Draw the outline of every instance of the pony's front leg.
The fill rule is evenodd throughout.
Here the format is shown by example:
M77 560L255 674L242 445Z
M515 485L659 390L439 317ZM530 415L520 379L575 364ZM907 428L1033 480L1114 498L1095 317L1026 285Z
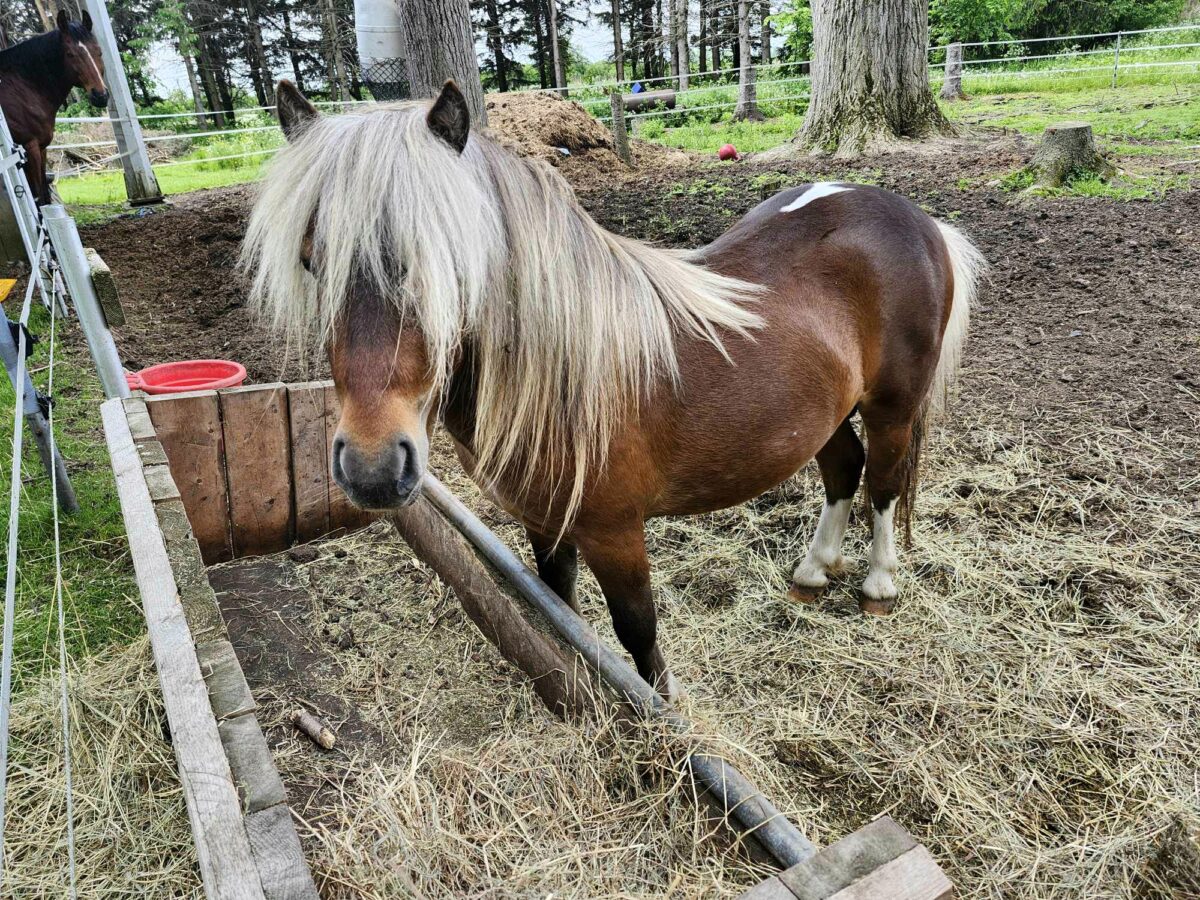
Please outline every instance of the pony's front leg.
M45 165L45 156L42 146L36 141L31 141L25 145L26 155L25 171L30 187L39 206L45 205L53 201L46 176Z
M580 612L576 589L578 569L578 555L576 547L563 541L556 543L554 539L527 528L526 532L534 553L539 577L576 613Z
M625 529L607 531L601 534L577 535L579 549L600 585L608 605L617 637L632 657L640 675L668 700L678 699L680 691L657 643L657 621L650 580L649 560L646 554L643 523L639 521Z

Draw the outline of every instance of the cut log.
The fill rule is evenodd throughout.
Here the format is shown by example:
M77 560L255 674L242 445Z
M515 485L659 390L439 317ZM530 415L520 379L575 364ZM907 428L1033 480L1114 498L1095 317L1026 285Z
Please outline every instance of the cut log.
M963 58L963 48L961 43L952 43L946 47L946 57L944 81L940 94L941 99L947 101L954 101L966 99L962 86Z
M1091 125L1083 122L1065 122L1049 126L1045 129L1041 143L1031 162L1032 167L1037 175L1037 187L1060 187L1072 177L1082 174L1096 174L1106 178L1116 171L1097 150Z

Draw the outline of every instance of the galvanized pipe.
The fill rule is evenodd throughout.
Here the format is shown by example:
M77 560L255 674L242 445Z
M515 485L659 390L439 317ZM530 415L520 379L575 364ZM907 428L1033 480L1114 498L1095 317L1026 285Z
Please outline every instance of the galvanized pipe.
M49 204L42 207L43 220L51 241L95 365L106 397L130 397L130 392L116 346L92 284L88 262L75 223L61 204Z
M607 683L643 714L664 720L681 731L690 731L690 725L636 671L631 665L602 642L595 630L569 607L433 475L426 474L422 487L429 500L553 627ZM707 753L693 753L686 762L696 781L716 799L742 832L749 834L785 869L813 856L818 849L739 771L722 758Z

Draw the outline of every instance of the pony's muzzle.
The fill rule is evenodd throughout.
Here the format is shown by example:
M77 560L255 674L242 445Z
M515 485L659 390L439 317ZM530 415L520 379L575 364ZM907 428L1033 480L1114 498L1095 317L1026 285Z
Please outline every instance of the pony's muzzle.
M376 452L366 454L339 433L332 444L331 467L333 479L355 505L369 510L386 510L400 508L411 503L418 497L422 473L416 446L408 437L401 437Z
M93 89L89 91L88 95L90 103L95 107L100 108L107 107L109 96L106 91Z

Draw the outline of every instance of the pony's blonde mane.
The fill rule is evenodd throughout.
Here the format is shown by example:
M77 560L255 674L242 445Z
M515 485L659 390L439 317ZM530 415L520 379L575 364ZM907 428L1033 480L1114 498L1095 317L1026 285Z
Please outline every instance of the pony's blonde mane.
M569 493L552 492L564 505L563 530L579 508L587 475L603 464L613 437L657 383L677 380L676 334L698 337L722 349L721 331L745 335L763 323L746 305L760 289L713 272L675 252L655 248L604 231L580 207L567 183L545 163L521 159L481 133L473 133L461 156L432 133L426 122L427 104L406 103L316 120L271 163L249 222L242 262L252 274L252 304L296 346L311 347L330 338L354 279L369 279L424 335L437 387L445 387L459 346L469 341L478 378L475 434L476 478L524 493L538 474L558 479ZM311 221L316 278L303 269L299 253Z

